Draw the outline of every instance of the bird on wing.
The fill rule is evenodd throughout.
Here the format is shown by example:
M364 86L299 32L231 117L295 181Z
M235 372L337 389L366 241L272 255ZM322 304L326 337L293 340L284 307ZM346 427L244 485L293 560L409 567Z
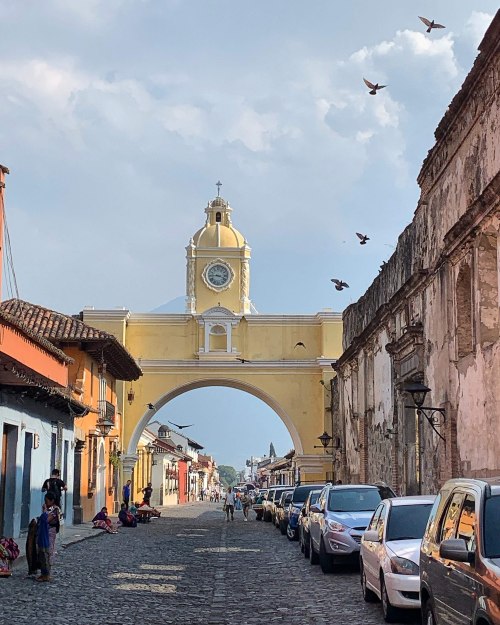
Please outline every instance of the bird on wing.
M180 430L184 429L185 428L191 427L195 424L184 425L180 425L170 421L167 422L173 425Z
M433 20L431 21L424 17L420 16L418 16L421 21L427 26L427 31L425 32L430 33L432 29L442 29L446 28L444 25L437 23Z
M349 288L349 285L345 282L344 281L332 278L331 280L335 285L335 289L339 291L341 291L345 288Z
M364 78L363 77L364 82L369 89L370 89L369 94L372 95L376 95L377 91L386 87L388 85L380 85L377 83L373 84L373 83Z
M150 403L147 403L146 405L149 409L150 410L154 410L155 408L154 404Z
M252 362L248 360L243 358L237 358L235 359L239 361L239 362L243 364L245 363L249 363Z
M296 347L301 347L306 348L305 344L301 341L300 341L295 344L294 349L298 348Z
M361 245L365 245L370 239L368 236L360 233L356 232L356 236L360 239L360 243Z

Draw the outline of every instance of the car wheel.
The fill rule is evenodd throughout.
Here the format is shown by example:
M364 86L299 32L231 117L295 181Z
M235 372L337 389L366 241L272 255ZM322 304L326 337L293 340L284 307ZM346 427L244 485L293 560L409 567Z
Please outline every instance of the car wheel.
M436 622L430 598L422 606L422 625L436 625Z
M319 557L321 569L324 574L329 574L333 573L334 569L334 565L333 558L331 554L327 553L323 538L321 538L320 544L320 548Z
M367 587L366 580L366 576L363 564L360 560L360 576L362 592L363 598L365 602L369 603L373 603L379 600L377 595L371 590Z
M383 575L380 582L381 586L381 600L383 616L385 621L391 623L397 620L399 615L399 610L392 605L389 600L384 579Z
M287 537L290 541L294 541L297 540L297 530L290 527L289 523L287 526L286 533Z
M303 537L303 553L305 558L309 558L310 556L310 542L308 534L304 534Z
M315 565L319 564L319 555L315 552L311 536L309 539L309 557L310 563L311 565Z
M282 521L280 524L280 531L282 535L286 535L287 533L287 526L286 522Z
M304 553L304 546L302 534L302 532L299 528L299 536L298 538L300 551L303 553Z
M266 512L263 517L265 522L269 522L271 521L271 517L269 513L267 512Z

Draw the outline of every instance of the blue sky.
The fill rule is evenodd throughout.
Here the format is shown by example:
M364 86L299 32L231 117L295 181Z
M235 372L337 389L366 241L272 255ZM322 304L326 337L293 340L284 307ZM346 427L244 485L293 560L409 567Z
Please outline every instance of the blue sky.
M30 10L16 0L3 0L0 33L2 76L0 83L0 162L10 167L6 199L20 297L72 314L89 305L147 311L184 294L185 272L184 246L203 221L203 208L215 192L215 181L223 180L222 194L234 206L234 222L252 245L252 299L260 312L314 312L327 306L340 311L365 292L414 212L418 195L416 176L433 139L434 129L471 66L481 37L499 4L492 0L425 0L411 5L397 0L353 0L349 2L281 0L251 2L187 0L48 0L30 5ZM448 28L426 35L418 14L443 22ZM389 85L374 98L368 95L361 78ZM345 279L352 287L341 293L334 291L329 280L333 276ZM369 233L370 245L359 247L354 232ZM193 412L202 405L193 395ZM287 439L274 444L288 450Z

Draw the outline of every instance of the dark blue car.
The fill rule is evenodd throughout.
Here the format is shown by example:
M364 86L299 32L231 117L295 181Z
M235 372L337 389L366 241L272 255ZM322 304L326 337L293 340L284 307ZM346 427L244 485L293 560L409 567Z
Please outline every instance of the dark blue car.
M308 484L295 487L293 498L289 508L289 521L287 529L287 536L290 541L298 540L298 522L301 510L311 490L323 489L324 484Z

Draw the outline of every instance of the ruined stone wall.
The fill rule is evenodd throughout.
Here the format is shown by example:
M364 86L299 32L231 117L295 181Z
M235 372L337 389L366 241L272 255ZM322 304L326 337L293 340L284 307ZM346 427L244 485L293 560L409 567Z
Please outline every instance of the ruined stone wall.
M343 379L344 393L339 395L339 415L344 415L346 475L359 476L360 481L385 480L402 493L435 492L443 481L458 474L474 476L500 473L500 363L499 276L500 242L500 11L484 38L475 65L436 130L437 141L424 162L420 175L421 197L413 219L400 236L395 253L364 295L344 312L343 356L338 361L338 373ZM415 419L415 411L405 407L410 400L403 391L405 383L418 378L432 388L425 404L445 409L446 418L434 415L436 432L425 418ZM347 404L352 405L353 419L346 411Z

